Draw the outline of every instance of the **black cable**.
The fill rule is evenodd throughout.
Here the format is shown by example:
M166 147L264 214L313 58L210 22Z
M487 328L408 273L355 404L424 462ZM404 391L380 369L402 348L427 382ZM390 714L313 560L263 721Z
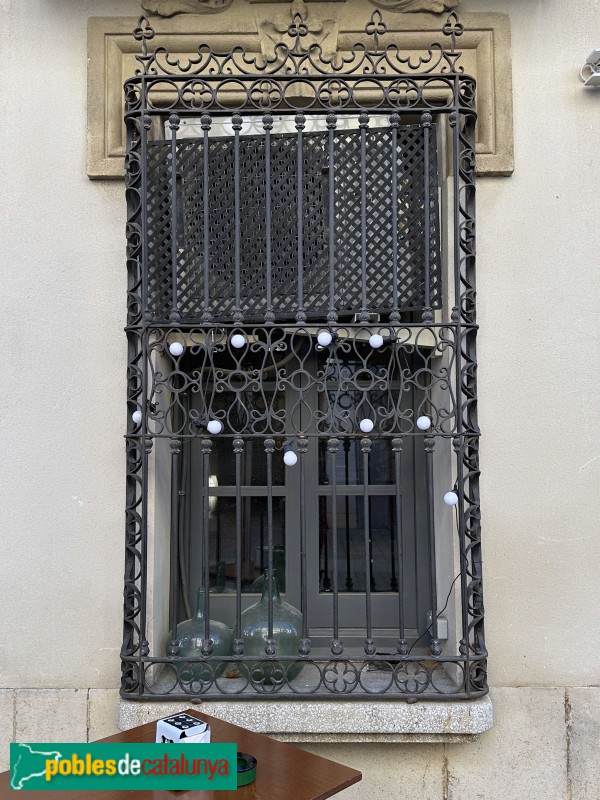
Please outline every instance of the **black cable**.
M452 582L449 589L444 606L436 615L435 619L438 619L445 610L449 602L453 588L461 573L462 572L457 573ZM433 619L424 631L413 643L409 649L407 656L409 656L416 645L426 634L430 632L433 625ZM458 530L458 511L455 507L455 512L457 527ZM464 558L464 553L461 553L461 559Z
M443 607L436 616L437 620L445 610L449 602L452 590L461 573L459 572L454 578L450 586L446 600L446 601ZM411 646L407 654L410 655L413 649L420 640L429 632L430 632L433 624L433 619L432 621L425 630L414 642Z

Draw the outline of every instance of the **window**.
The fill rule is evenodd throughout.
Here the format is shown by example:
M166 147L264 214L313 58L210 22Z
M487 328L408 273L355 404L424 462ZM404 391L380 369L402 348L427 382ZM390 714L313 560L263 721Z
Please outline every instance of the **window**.
M161 49L148 56L149 28L139 25L144 75L127 82L129 245L129 386L127 558L122 692L125 697L211 695L346 696L476 696L486 691L481 598L474 365L472 80L452 70L456 27L437 73L418 73L387 44L379 11L367 26L373 49L356 48L348 71L332 79L316 52L303 52L295 20L288 33L297 43L272 64L202 51L185 74L176 73ZM248 654L242 614L275 578L287 602L301 611L294 652L286 652L274 631L274 602L266 603L264 655ZM206 621L194 655L180 653L178 625L191 616L196 588L205 589ZM233 632L232 652L212 654L209 617L226 624ZM231 63L242 76L231 83Z

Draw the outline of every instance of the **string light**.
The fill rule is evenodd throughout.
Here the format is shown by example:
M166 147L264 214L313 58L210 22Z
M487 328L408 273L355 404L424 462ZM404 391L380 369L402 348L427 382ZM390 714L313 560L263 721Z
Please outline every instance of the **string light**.
M237 333L233 335L230 340L232 347L239 349L243 348L246 344L246 337L242 334Z
M416 424L419 429L424 431L429 429L432 423L431 419L427 416L420 416L417 420Z
M132 413L131 418L133 422L135 425L139 425L142 421L143 417L141 410L137 409Z
M370 433L374 427L374 422L370 419L367 418L360 420L359 425L361 431L365 433Z
M283 458L284 462L287 466L293 466L297 463L298 459L297 455L294 451L291 442L285 442L283 446L284 454Z
M323 347L327 347L331 344L335 337L330 331L325 330L318 333L317 340L318 344Z
M443 500L445 504L450 506L454 506L458 504L459 500L458 495L453 491L449 491L444 494Z
M208 420L203 417L197 417L192 420L195 425L199 428L205 428L209 434L217 435L222 432L224 427L222 422L218 420Z
M373 333L369 339L369 343L372 348L377 349L383 346L384 340L382 336L377 333Z
M184 351L184 347L182 343L176 341L169 344L169 351L172 356L177 357L181 355Z

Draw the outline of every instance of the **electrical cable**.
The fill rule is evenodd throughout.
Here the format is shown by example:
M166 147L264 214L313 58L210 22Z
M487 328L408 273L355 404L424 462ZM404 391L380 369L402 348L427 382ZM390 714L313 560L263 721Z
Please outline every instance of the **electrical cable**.
M437 620L443 613L447 607L450 599L453 588L456 582L461 575L461 572L458 572L452 581L443 607L436 615L435 619ZM429 632L430 632L433 625L433 619L423 632L412 644L407 654L409 656L414 648L423 637ZM458 510L455 508L456 523L458 528ZM464 558L464 554L461 553L461 558Z

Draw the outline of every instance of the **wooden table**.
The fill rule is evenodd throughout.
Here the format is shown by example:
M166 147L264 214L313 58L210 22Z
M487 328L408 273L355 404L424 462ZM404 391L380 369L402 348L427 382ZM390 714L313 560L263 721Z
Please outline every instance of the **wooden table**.
M192 709L185 712L211 724L211 742L236 742L238 750L255 756L258 762L256 782L232 791L216 791L212 790L194 791L135 790L119 791L69 791L63 800L142 800L226 800L230 798L237 800L325 800L362 779L361 772L305 751L296 746L280 742L268 737L220 720ZM121 743L147 743L155 741L156 722L152 722L98 741ZM0 799L5 800L52 800L56 792L40 791L28 791L10 792L9 787L9 772L0 773Z

